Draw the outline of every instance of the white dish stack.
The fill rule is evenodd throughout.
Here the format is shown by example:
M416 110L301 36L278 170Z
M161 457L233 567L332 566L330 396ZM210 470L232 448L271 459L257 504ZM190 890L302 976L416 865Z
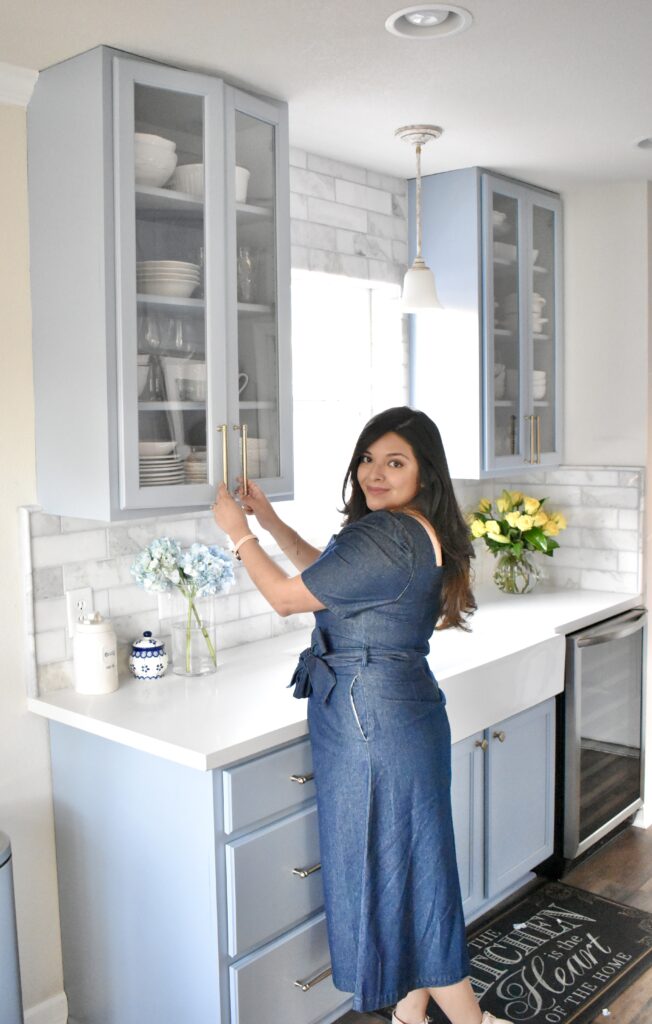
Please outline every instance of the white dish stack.
M248 437L247 441L248 471L248 475L255 478L259 478L265 475L264 465L266 461L268 452L268 440L264 438L252 437ZM240 438L240 449L242 443Z
M201 279L200 267L196 264L184 261L162 260L149 260L137 262L137 285L139 293L173 297L181 297L188 298L199 287Z
M207 483L207 457L206 452L196 451L190 453L185 460L185 483Z
M547 382L547 378L546 371L540 370L532 370L532 378L533 400L541 400L545 398Z
M140 442L139 447L139 464L140 486L162 486L183 483L185 478L183 461L175 452L176 442Z

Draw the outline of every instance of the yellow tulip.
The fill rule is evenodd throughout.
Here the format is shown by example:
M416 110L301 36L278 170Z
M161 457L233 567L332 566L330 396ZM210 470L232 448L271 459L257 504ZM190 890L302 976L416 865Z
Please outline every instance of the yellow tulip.
M533 515L540 507L540 500L530 497L525 497L524 502L524 509L525 513L529 515Z
M507 499L501 497L496 500L496 506L499 512L504 513L510 511L511 507L511 499L507 498Z
M559 528L555 522L549 519L547 523L543 527L543 531L545 535L552 536L556 536L559 532Z
M486 531L485 525L482 520L477 519L472 522L471 527L471 531L474 538L478 538L484 535Z
M524 532L531 529L533 525L533 520L532 516L528 515L520 515L518 519L516 524L517 528Z
M491 509L491 499L486 498L482 498L479 503L478 508L479 513L488 513Z
M548 517L545 511L541 508L533 518L533 522L534 526L540 527L545 525L548 520Z
M553 515L553 519L559 530L564 530L567 526L567 521L563 514L558 512Z
M494 520L486 520L485 527L486 533L491 535L500 534L500 527L499 523Z
M495 535L491 535L491 540L504 544L510 544L510 538L502 534L497 534Z
M508 513L505 517L507 522L510 527L516 527L521 514L519 511L513 511Z
M512 505L516 506L523 501L523 496L522 492L516 491L510 491L506 493L508 493L511 499Z

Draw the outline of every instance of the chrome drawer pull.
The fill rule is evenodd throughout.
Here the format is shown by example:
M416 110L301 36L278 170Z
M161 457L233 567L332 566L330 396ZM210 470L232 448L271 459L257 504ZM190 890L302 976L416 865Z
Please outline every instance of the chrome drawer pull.
M493 737L494 739L498 739L501 743L505 741L506 736L505 732L501 730L502 731L494 731L493 733Z
M304 992L308 991L320 982L324 980L332 974L332 968L328 967L313 977L305 981L297 980L294 983L294 987L298 987Z
M298 775L294 774L290 776L290 780L300 784L304 784L314 779L314 773L307 773L303 775Z
M292 874L301 878L305 878L321 869L321 863L318 863L308 868L296 868L292 869Z

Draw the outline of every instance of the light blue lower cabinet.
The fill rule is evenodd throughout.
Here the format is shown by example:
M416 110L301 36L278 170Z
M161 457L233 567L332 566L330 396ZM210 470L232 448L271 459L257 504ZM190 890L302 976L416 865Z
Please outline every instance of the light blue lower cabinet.
M528 873L552 854L554 842L555 732L555 699L551 698L457 743L452 750L453 774L451 791L456 850L465 917L468 923L527 880Z
M222 772L224 812L224 832L228 834L261 824L266 820L290 813L316 797L312 771L312 755L308 737L289 746L267 753Z
M467 920L483 902L484 896L484 752L478 744L482 742L484 734L479 732L455 744L452 749L452 785L451 790L456 851L464 913Z
M316 806L307 809L232 842L226 844L227 903L228 907L228 951L231 956L242 954L278 935L323 907L323 897Z
M330 974L330 960L325 917L323 912L282 937L230 966L231 1024L261 1024L261 1020L274 1024L318 1024L335 1019L345 1012L350 1003L345 994L334 987Z

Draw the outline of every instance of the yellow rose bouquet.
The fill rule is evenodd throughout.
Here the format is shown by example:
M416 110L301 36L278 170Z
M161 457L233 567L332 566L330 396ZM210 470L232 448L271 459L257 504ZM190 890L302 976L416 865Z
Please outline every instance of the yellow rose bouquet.
M532 498L518 491L503 490L501 495L495 502L495 511L490 498L482 498L476 509L468 514L467 518L473 540L483 538L489 549L499 560L493 579L501 589L509 593L525 593L534 588L540 576L540 571L529 555L536 551L551 556L559 544L554 538L568 525L562 513L548 513L543 507L546 498Z

